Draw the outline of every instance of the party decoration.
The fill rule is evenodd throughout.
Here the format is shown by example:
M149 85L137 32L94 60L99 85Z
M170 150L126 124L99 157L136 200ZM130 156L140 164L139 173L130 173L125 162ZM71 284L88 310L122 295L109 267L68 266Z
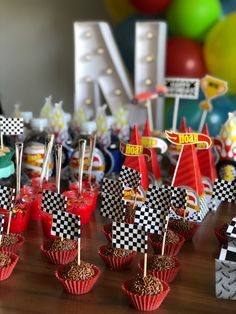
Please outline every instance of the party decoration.
M134 7L142 13L147 14L157 14L162 12L170 5L171 1L172 0L144 0L146 1L140 0L130 0L130 1Z
M212 198L214 199L214 198L225 202L236 203L236 187L235 182L231 181L227 181L218 179L216 179L214 183L213 190Z
M189 38L194 39L202 40L209 29L220 19L221 13L221 6L219 0L190 0L192 1L184 0L173 0L167 12L167 19L170 30L171 33L176 36L181 36Z
M207 113L212 110L212 105L211 101L215 98L220 96L226 93L228 89L228 85L227 82L211 76L207 75L201 79L201 88L206 98L206 100L202 101L200 104L200 108L203 110L202 115L200 122L198 131L201 132L206 119Z
M53 213L52 227L51 234L55 236L59 236L59 237L68 239L77 240L80 238L80 216L74 214L68 213L64 211L59 210Z
M206 65L210 73L228 82L229 88L229 93L232 94L236 93L236 76L235 78L236 61L235 57L236 53L235 36L236 38L236 13L232 13L227 16L221 21L215 25L212 28L207 35L204 46L204 53Z
M23 118L0 118L0 133L4 135L18 135L23 133L24 129Z
M95 110L100 104L100 97L97 97L99 91L98 86L99 86L113 115L116 115L123 104L127 104L132 95L130 84L122 62L110 28L108 24L104 22L74 22L74 29L75 55L75 107L77 110L80 106L85 105Z
M129 116L129 112L127 108L120 108L120 109L114 118L115 118L113 125L114 130L120 140L126 141L129 139L130 133L128 120Z
M42 211L49 213L49 214L53 214L54 211L61 210L65 210L67 205L67 197L58 193L48 190L44 190L42 196Z
M166 131L165 133L167 137L168 140L172 143L178 145L189 145L201 143L204 143L206 148L209 148L211 144L211 140L210 137L204 134L194 133L178 133Z
M166 72L167 76L179 77L200 78L204 76L207 72L205 64L202 46L198 43L190 39L186 38L176 37L168 39L167 49Z
M132 5L129 0L104 0L105 4L105 7L108 13L114 21L115 22L120 22L129 16L130 16L136 13L138 11Z
M123 185L135 190L137 190L140 184L141 178L141 174L137 171L131 168L127 167L123 165L119 176L118 180L123 183Z
M51 113L53 109L52 101L52 97L51 95L45 98L45 103L40 112L40 116L41 118L45 118L49 120L50 118Z
M166 78L166 83L167 91L166 96L175 98L174 109L173 119L172 126L172 130L176 132L177 126L177 121L179 106L179 102L180 98L185 99L197 99L199 95L199 80L197 79L175 78L168 78L170 77Z
M0 186L0 208L10 211L13 208L15 196L15 190L16 189L5 186Z
M215 273L216 293L216 297L221 299L225 299L236 300L236 288L235 284L236 278L235 274L236 260L236 227L235 229L236 223L236 217L234 217L228 226L226 233L228 240L227 245L223 245L221 249L219 259L215 259Z
M152 98L157 100L152 102L152 108L150 108L151 113L150 115L152 119L149 121L152 131L152 121L154 122L155 128L163 129L163 120L164 102L163 98L158 97L162 93L156 87L164 84L165 69L166 49L167 26L165 22L154 21L142 22L137 21L135 25L135 62L134 85L134 90L135 94L140 94L151 91L155 89L157 96ZM146 0L141 2L146 4ZM146 118L141 117L144 121ZM156 3L160 3L160 1L156 1ZM140 117L140 122L143 122ZM151 100L150 105L151 107Z
M96 124L97 122L97 131L96 133L98 141L105 147L107 147L110 143L110 135L108 131L108 127L106 112L107 105L102 105L104 106L99 107L97 111Z

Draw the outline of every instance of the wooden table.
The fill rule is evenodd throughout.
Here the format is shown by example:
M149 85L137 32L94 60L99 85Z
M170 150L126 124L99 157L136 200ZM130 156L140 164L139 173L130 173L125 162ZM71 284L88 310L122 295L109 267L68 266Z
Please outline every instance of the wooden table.
M138 254L130 270L124 271L112 271L105 269L104 265L97 253L98 248L107 242L102 232L102 225L108 222L96 213L91 219L90 223L82 228L82 259L95 264L102 269L101 275L95 287L89 294L80 296L72 296L64 292L62 287L53 275L57 266L49 264L41 254L39 247L43 240L40 222L31 222L28 230L25 235L26 241L20 252L20 260L9 279L0 282L0 314L25 313L23 314L36 313L92 314L139 313L129 306L127 299L123 295L121 289L122 282L137 272L137 261L143 257ZM171 291L157 312L161 314L176 313L201 313L228 313L236 313L236 302L227 300L215 299L214 260L218 255L220 248L213 230L215 226L225 222L229 222L232 217L236 215L236 206L225 204L220 207L216 213L209 213L200 228L192 243L185 244L179 255L182 266L180 272L171 287Z

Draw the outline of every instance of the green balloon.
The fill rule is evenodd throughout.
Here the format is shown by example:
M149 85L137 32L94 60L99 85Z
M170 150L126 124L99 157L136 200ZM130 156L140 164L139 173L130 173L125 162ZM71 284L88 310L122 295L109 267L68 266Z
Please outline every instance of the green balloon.
M221 16L221 6L219 0L173 0L167 12L167 18L169 27L171 34L177 36L181 36L193 39L199 40L203 40L208 30L218 21Z

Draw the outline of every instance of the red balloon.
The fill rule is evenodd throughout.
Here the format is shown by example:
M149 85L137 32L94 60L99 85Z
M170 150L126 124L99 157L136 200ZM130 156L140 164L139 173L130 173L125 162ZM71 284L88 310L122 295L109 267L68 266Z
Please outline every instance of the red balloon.
M139 11L142 13L149 14L156 14L161 12L165 10L169 5L172 0L130 0L131 4Z
M169 38L167 46L167 60L166 75L169 76L184 77L188 77L201 78L206 74L207 70L204 62L203 51L201 44L189 39L183 38L179 38Z

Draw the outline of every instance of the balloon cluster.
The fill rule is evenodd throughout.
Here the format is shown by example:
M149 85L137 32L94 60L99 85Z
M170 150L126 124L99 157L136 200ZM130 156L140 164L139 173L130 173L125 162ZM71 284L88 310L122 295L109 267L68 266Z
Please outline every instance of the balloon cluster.
M236 86L236 0L230 0L144 0L104 0L107 10L111 17L117 24L115 32L116 39L125 63L130 72L133 72L134 56L134 34L135 22L138 20L151 20L149 19L161 20L165 19L168 25L169 35L167 45L166 76L193 77L201 78L207 73L220 78L228 82L229 88L229 96L220 98L222 103L222 107L221 112L226 113L224 103L226 102L227 111L229 108L228 103L232 103L231 110L234 110ZM192 121L187 121L190 125Z

